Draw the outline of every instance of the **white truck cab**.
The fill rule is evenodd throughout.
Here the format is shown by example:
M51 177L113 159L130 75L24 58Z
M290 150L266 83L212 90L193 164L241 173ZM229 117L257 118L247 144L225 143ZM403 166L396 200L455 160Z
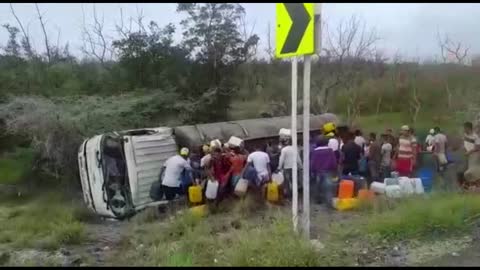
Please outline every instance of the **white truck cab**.
M153 182L158 180L161 168L166 160L177 153L177 148L171 128L151 128L108 133L95 136L84 141L80 147L78 154L79 170L84 199L88 207L99 215L106 217L121 219L127 217L144 208L161 202L153 202L149 195L150 188Z

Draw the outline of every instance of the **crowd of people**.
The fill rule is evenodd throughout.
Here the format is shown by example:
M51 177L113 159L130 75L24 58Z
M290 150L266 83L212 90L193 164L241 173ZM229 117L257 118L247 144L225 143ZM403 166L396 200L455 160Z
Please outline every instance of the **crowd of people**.
M394 170L401 176L411 177L417 164L417 159L419 151L430 151L435 158L437 170L441 172L450 161L447 155L447 138L439 127L432 128L424 143L418 141L413 129L405 125L401 127L399 134L395 136L393 130L389 129L379 136L372 132L365 138L360 130L345 129L341 131L332 123L327 123L322 128L321 134L312 139L310 150L310 173L313 193L317 193L328 202L332 199L333 194L331 186L336 180L346 176L360 176L365 178L369 184L374 181L382 182ZM272 173L282 173L285 180L281 187L286 200L292 196L292 169L296 161L300 172L302 168L302 162L299 151L295 153L290 136L281 136L278 145L269 142L265 145L256 144L250 153L243 144L235 145L222 144L219 140L212 141L209 145L202 145L201 155L190 155L188 148L182 148L179 154L168 159L165 164L162 185L166 199L171 200L178 194L186 193L188 187L192 184L206 185L207 180L217 181L219 185L218 195L215 201L218 203L231 194L240 179L246 179L249 183L249 190L257 191L260 197L264 196L265 186L272 178ZM480 149L480 139L473 131L472 123L465 123L465 149L470 154ZM300 188L302 181L298 181Z

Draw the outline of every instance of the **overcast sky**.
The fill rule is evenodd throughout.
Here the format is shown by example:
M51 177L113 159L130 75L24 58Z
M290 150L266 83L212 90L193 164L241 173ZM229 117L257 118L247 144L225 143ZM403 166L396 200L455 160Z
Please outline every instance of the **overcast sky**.
M424 59L439 53L436 37L437 28L448 34L453 40L460 41L468 45L472 54L480 54L480 4L476 3L459 4L381 3L325 3L323 7L323 16L327 23L335 25L341 20L355 14L364 19L369 27L375 27L382 39L379 47L390 55L398 51L406 58L418 56ZM69 41L71 51L78 54L81 43L82 9L83 4L88 21L92 18L94 4L90 3L82 4L78 3L68 4L38 4L47 21L47 27L52 38L56 43L59 28L61 32L60 41L61 45ZM114 36L114 23L119 21L120 15L119 8L123 7L124 17L136 16L137 10L143 10L146 23L152 19L160 25L171 23L178 24L182 18L175 12L176 4L171 3L123 4L107 3L109 4L95 4L97 13L104 15L105 25ZM267 29L269 22L274 34L275 12L275 3L249 3L243 5L246 10L248 23L252 26L255 22L255 31L260 37L262 53L266 45ZM17 14L24 24L29 24L29 31L34 40L34 46L43 52L42 33L39 26L34 4L23 3L13 4ZM11 13L9 4L0 3L0 24L6 23L15 24L15 20ZM6 31L0 29L0 45L4 45L8 37ZM181 39L181 31L177 31L176 36L177 41Z

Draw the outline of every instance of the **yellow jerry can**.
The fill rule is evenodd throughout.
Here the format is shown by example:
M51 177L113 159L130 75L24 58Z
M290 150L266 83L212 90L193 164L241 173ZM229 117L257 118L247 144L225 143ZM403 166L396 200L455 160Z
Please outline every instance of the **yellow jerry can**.
M355 208L358 207L359 201L357 198L351 198L341 199L335 198L334 201L334 206L337 210L341 211L350 210Z
M207 212L207 207L204 203L203 205L195 206L191 208L190 209L190 213L194 216L198 217L202 217L206 216L208 211Z
M267 184L267 201L272 202L278 202L279 200L279 185L273 181Z
M202 202L202 189L200 185L193 185L195 186L190 186L188 189L188 196L190 203L198 203Z

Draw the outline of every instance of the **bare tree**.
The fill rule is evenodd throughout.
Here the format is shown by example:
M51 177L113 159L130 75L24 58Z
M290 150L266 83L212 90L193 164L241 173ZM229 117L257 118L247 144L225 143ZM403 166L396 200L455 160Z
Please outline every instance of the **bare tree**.
M442 39L439 29L438 31L437 29L437 39L441 52L441 56L444 63L446 63L448 59L448 54L453 55L455 58L456 63L461 65L465 64L465 61L467 58L470 47L464 45L460 42L453 41L446 33Z
M107 52L110 52L110 59L113 55L113 51L111 47L111 43L107 38L105 34L104 25L104 16L102 15L101 19L98 17L95 5L93 5L93 25L87 25L85 18L85 12L82 4L82 18L83 22L82 37L83 43L82 52L88 56L93 57L99 61L103 66L107 58Z
M414 125L416 124L418 115L421 109L421 102L419 98L417 85L417 81L419 66L419 60L417 57L414 62L414 64L410 73L411 73L411 79L412 95L409 104L410 111L412 124Z
M22 32L23 36L22 43L22 47L24 48L26 55L30 58L32 58L34 54L32 46L30 41L30 37L28 33L28 29L27 31L25 29L22 23L19 18L16 14L12 4L10 2L10 8L11 12L20 28ZM27 30L28 28L28 26L27 25Z
M468 55L469 47L464 45L460 42L456 42L451 39L446 33L442 39L439 29L437 32L437 41L439 46L442 59L443 63L447 63L449 54L454 56L456 64L460 65L464 65L466 59ZM452 104L452 92L449 85L448 76L444 76L445 80L444 81L445 89L447 96L447 108L451 110Z
M266 37L267 35L266 41L267 39L267 46L266 50L265 50L269 57L269 59L267 60L271 61L274 57L274 48L272 47L271 40L271 26L270 22L268 22L267 26Z
M132 25L133 21L132 17L129 17L129 25L128 29L124 24L124 21L123 10L120 6L120 23L115 25L116 31L123 37L121 38L127 39L132 31Z
M40 9L39 11L38 5L36 2L35 5L42 30L44 37L44 41L46 49L47 58L47 62L50 63L51 61L51 56L50 45L47 33L46 30L46 26L45 28L46 23L43 18L43 14L41 14Z

